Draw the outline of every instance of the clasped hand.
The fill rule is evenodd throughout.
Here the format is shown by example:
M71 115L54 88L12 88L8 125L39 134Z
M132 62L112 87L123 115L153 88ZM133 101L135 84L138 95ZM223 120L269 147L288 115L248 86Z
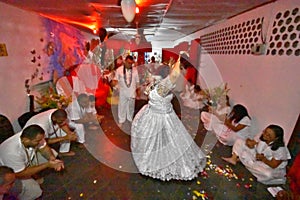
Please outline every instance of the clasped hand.
M257 152L256 156L256 160L261 161L263 161L264 157L265 158L264 154L258 154Z
M60 171L64 169L64 165L63 161L56 159L54 160L50 160L49 162L50 168L52 168L56 171Z
M77 139L77 135L73 132L71 133L66 135L67 139L71 141L76 141Z

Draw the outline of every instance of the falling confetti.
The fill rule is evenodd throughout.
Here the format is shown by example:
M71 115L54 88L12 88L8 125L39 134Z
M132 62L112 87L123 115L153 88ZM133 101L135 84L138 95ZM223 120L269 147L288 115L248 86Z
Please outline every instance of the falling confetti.
M81 194L78 196L83 197L83 193L79 193Z
M93 183L96 184L97 182L97 180L94 180Z

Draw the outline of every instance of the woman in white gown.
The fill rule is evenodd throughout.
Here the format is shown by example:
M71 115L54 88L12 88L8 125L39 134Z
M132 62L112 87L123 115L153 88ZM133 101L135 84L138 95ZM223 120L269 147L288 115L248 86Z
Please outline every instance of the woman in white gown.
M237 139L240 138L245 139L251 136L250 127L251 123L251 119L246 108L242 105L240 104L236 104L232 109L232 110L228 116L224 119L220 119L215 115L210 113L204 112L201 113L201 120L204 124L205 129L213 132L221 143L225 145L232 146Z
M228 158L222 156L222 159L234 165L239 161L257 178L257 181L267 185L281 184L285 184L286 178L286 168L288 161L291 157L289 151L284 142L284 131L280 126L276 125L269 125L263 132L259 139L245 139L247 140L238 139L233 146L232 151L232 156Z
M202 171L206 164L206 157L189 134L180 120L175 113L171 102L173 95L169 92L172 89L180 72L179 61L175 65L170 75L158 83L152 85L149 94L149 103L142 108L137 114L133 121L131 129L131 149L135 163L140 173L144 175L163 180L163 181L172 179L181 180L190 180L198 176L198 173Z

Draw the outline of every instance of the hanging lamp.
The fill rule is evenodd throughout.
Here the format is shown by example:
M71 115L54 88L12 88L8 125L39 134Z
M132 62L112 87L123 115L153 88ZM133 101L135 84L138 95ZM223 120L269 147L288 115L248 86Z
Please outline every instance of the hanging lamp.
M123 16L128 23L132 22L135 16L136 8L136 4L135 0L122 0L121 3L121 8Z

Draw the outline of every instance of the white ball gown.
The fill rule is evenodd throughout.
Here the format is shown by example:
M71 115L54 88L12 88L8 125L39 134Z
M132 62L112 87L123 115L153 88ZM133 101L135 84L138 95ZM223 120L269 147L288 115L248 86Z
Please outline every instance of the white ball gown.
M180 180L190 180L198 176L198 173L202 171L206 164L206 157L194 141L174 111L171 102L174 94L168 93L173 86L168 77L167 77L152 89L149 94L149 102L138 112L133 121L131 129L131 150L136 165L140 173L144 175L159 179L164 181L173 179ZM159 90L164 86L168 85L167 90L165 89L163 96Z

